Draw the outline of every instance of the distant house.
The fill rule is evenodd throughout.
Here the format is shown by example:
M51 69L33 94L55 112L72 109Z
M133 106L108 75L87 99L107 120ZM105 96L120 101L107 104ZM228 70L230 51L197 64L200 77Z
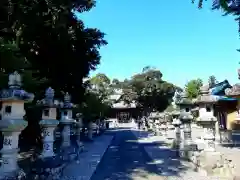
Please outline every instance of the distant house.
M115 89L112 95L109 98L110 103L111 101L112 107L109 116L109 118L115 118L120 122L130 122L132 118L137 118L137 117L139 113L139 109L137 107L135 102L127 103L122 100L123 92L121 89Z

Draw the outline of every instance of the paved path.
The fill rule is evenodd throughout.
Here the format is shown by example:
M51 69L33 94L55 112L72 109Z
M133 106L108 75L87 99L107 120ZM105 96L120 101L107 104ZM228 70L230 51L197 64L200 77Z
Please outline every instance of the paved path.
M112 133L105 133L105 134L98 137L94 138L94 142L90 143L85 143L84 148L84 152L83 152L79 155L78 160L73 162L67 166L64 170L61 180L89 180L96 169L96 168L112 140L113 138Z
M160 180L165 178L162 178L160 169L156 165L152 163L150 158L144 149L143 145L138 143L136 136L132 133L130 129L123 129L115 133L117 134L115 137L96 170L91 179L92 180L142 180L146 179L153 180Z
M192 164L190 162L184 161L176 157L176 152L172 150L171 149L168 144L171 141L165 140L167 139L160 136L154 136L145 131L135 131L137 130L133 131L133 132L138 139L139 143L144 145L145 150L151 158L153 163L161 170L161 175L167 180L228 180L230 179L214 177L206 176L200 173L194 171L193 168Z
M217 180L224 180L214 177L207 177L197 172L194 172L191 167L190 163L182 161L176 156L176 152L172 151L169 147L165 146L166 145L163 140L152 136L148 133L143 131L141 132L137 130L131 129L122 129L117 131L113 140L98 166L94 174L92 175L91 180L159 180Z

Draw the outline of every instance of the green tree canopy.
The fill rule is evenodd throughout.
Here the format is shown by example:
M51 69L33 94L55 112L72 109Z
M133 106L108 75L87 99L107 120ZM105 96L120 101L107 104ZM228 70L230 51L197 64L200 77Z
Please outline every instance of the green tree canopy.
M238 30L240 34L240 1L236 0L212 0L212 4L212 9L215 10L222 10L220 11L224 12L224 16L228 15L232 15L237 18L234 19L238 22L238 26L239 28ZM192 0L192 4L193 3L197 2L198 4L198 8L200 8L200 10L203 6L204 0L196 0ZM209 0L207 1L211 1L211 0ZM207 0L205 0L206 2Z
M112 92L111 90L112 90L110 86L111 81L110 80L105 74L101 73L98 74L94 76L89 80L91 88L92 89L90 90L99 96L99 100L103 102L107 100L109 96Z
M215 76L213 75L211 75L208 80L209 86L211 87L215 86L218 82Z
M30 65L28 69L32 71L32 77L37 80L48 79L45 83L45 87L50 86L54 88L57 94L62 91L69 92L73 97L74 103L80 103L84 92L82 79L88 76L89 71L95 69L100 62L99 48L107 43L104 39L104 33L95 28L85 28L83 21L76 17L75 12L81 13L89 10L95 6L95 1L93 0L86 1L60 0L47 1L37 0L30 1L26 0L21 1L13 0L2 0L0 3L0 38L9 43L9 42L18 47L22 57L27 60ZM4 58L8 60L6 53L5 52Z
M162 73L158 69L148 66L144 68L143 68L142 72L134 75L129 80L125 79L123 82L119 82L120 86L123 90L123 95L121 98L127 103L134 101L136 102L138 106L142 107L146 111L151 111L154 109L160 111L162 111L166 109L169 104L170 104L175 91L177 87L170 83L163 80L162 79Z
M198 78L199 79L194 79L189 81L185 86L185 90L187 94L188 98L192 99L197 97L200 93L200 89L203 84L202 80Z

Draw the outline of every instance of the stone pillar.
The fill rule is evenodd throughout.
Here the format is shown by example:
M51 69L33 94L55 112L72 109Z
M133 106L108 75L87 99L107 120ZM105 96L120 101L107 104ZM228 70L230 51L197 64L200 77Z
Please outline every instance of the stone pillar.
M176 125L175 132L175 136L177 148L179 149L179 147L181 140L181 135L180 124L178 125Z
M90 141L93 140L93 136L92 138L93 134L93 122L90 121L88 124L88 138Z
M157 121L156 124L156 135L159 136L161 135L160 125L160 121L159 120L155 120Z
M190 143L191 141L192 143L192 138L191 125L191 121L187 121L183 123L183 127L184 139L184 144L186 144L186 145Z
M186 114L185 116L183 112L182 116L182 118L180 114L180 118L183 125L183 136L184 136L183 140L180 145L180 156L187 159L191 159L194 154L194 153L197 149L197 145L192 141L191 122L193 118L190 114Z
M174 117L173 121L172 125L173 124L175 128L175 138L174 145L176 149L179 149L180 144L181 140L181 128L180 130L181 121L179 119L175 118Z
M0 99L2 103L1 113L2 119L0 122L0 129L4 136L3 143L3 147L1 151L2 157L1 156L2 162L0 169L0 179L16 179L19 175L20 170L17 164L18 152L18 147L19 135L23 129L27 126L27 122L22 119L25 114L24 105L25 102L33 101L34 95L28 93L21 89L21 76L17 72L13 72L15 73L9 75L9 80L8 84L10 89L5 89L1 91L0 95Z
M203 136L205 143L206 141L205 149L204 147L204 151L214 152L215 150L215 141L214 143L215 139L214 132L212 128L204 128L205 133L204 134L204 138ZM214 124L213 125L214 127Z
M71 126L74 122L74 120L72 118L72 108L73 106L71 102L71 97L67 92L64 97L64 103L61 104L61 118L60 122L63 126L62 135L62 143L61 147L64 148L71 146Z
M162 136L166 138L167 134L166 129L167 131L167 127L165 123L161 123L160 128L160 129Z
M43 128L42 134L43 138L43 150L41 155L41 159L42 158L52 157L55 156L54 151L53 144L54 146L54 131L57 126L59 122L56 120L43 120L39 122L41 123L40 124Z
M65 116L61 119L60 123L63 125L62 136L62 143L61 147L69 147L71 144L70 134L71 128L70 130L71 126L71 122L69 122L67 117Z
M148 122L149 126L149 130L152 130L153 128L153 122L150 118L149 120L149 124Z
M19 136L20 132L11 132L3 131L4 138L3 143L3 147L1 151L2 155L2 162L0 170L0 179L3 179L7 177L16 177L16 175L18 172L19 168L17 163L18 149L18 144Z

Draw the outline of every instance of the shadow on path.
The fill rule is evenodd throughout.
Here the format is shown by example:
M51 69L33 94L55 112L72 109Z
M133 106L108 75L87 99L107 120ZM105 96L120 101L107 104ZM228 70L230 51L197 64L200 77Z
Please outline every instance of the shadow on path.
M182 171L186 170L186 166L182 165L180 161L177 157L175 152L167 148L158 148L159 145L163 145L164 143L159 141L151 143L145 142L138 142L136 137L131 130L127 129L119 129L108 133L116 133L115 138L113 139L111 144L103 157L91 179L92 180L135 180L148 179L152 180L157 179L164 179L168 176L177 176ZM152 160L145 149L152 150L152 153L157 154ZM142 133L140 138L145 138L149 135L146 133Z

